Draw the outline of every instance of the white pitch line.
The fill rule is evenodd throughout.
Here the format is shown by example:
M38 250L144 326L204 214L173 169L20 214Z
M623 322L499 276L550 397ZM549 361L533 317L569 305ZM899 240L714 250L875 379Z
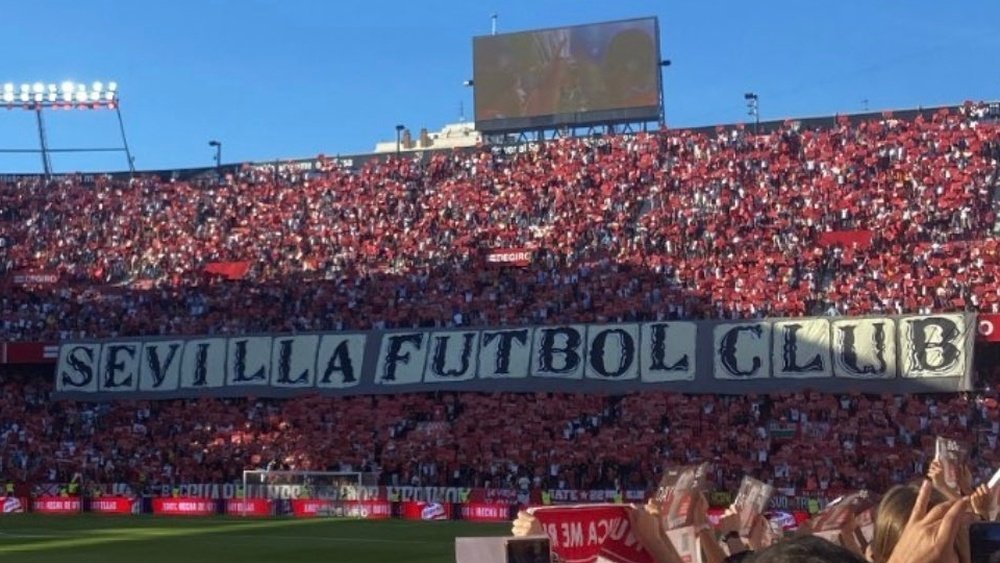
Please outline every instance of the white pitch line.
M347 542L370 543L414 544L438 544L442 542L426 540L414 540L383 538L365 538L333 536L313 536L279 535L266 534L254 535L234 534L223 532L218 533L227 537L265 540L274 539L282 539L298 541L326 541ZM206 537L197 539L204 539L217 542L220 538L213 538ZM186 540L191 541L192 537Z
M44 534L28 534L22 533L0 532L0 536L6 537L17 538L50 538L69 537L65 534L54 534L50 533Z

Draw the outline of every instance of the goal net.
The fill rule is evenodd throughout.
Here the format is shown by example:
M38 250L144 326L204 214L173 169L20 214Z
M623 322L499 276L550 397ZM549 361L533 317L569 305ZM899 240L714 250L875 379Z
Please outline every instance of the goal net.
M367 503L361 502L371 500L377 492L377 474L356 472L292 471L244 470L241 490L245 499L266 499L274 502L277 514L287 514L297 510L307 512L305 515L367 518Z

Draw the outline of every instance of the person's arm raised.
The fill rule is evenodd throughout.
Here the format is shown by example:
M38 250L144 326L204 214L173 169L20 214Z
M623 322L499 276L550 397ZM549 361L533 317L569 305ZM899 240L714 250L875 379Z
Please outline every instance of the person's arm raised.
M516 537L520 537L538 535L543 535L543 531L540 523L537 518L525 511L519 511L517 519L514 520L512 527L512 535Z
M651 503L643 507L630 506L629 517L633 532L640 545L653 556L656 563L684 563L672 544L666 537L662 530L655 508Z
M970 497L970 503L973 511L982 521L990 521L991 505L991 497L989 485L983 484L974 491Z
M964 512L969 508L968 499L963 498L956 501L947 501L927 510L933 485L930 481L925 481L921 487L907 524L889 558L888 563L961 563L955 546Z
M957 500L960 496L957 491L948 486L943 467L939 460L935 459L930 464L927 476L937 490L943 494L948 498L952 500Z

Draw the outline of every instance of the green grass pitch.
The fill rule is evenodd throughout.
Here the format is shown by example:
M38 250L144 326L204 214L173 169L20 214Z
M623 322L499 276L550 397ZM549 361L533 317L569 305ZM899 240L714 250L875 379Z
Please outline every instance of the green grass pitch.
M0 562L35 563L274 563L324 562L345 563L438 563L454 561L454 538L461 536L500 536L509 534L509 524L480 524L461 522L366 521L328 518L303 519L173 518L145 516L126 517L91 515L62 517L25 514L0 516Z

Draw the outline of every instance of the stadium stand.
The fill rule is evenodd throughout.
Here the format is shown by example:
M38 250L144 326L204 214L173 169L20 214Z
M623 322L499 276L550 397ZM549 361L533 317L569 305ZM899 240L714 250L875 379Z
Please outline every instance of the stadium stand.
M88 481L156 485L177 482L233 482L246 466L258 467L276 460L277 466L301 470L381 471L384 484L529 489L644 489L655 482L665 465L714 462L714 481L721 490L735 490L746 474L804 494L833 495L856 489L884 490L926 471L934 455L935 436L950 436L968 446L979 464L977 478L989 477L997 465L996 442L1000 427L996 388L975 395L884 397L811 393L748 397L651 393L612 397L558 394L425 394L327 399L313 397L290 400L211 399L93 404L49 401L46 383L8 377L0 404L0 468L30 482L65 482L82 467ZM540 429L525 440L524 428Z
M238 331L468 325L673 318L718 318L972 310L997 312L997 247L994 240L997 124L976 122L957 112L939 112L929 119L872 121L820 131L798 131L793 123L759 139L736 130L711 135L680 132L552 142L534 151L508 156L485 151L435 155L422 163L406 159L370 163L357 173L335 167L307 178L295 173L280 179L250 171L217 186L150 180L102 181L93 186L20 182L0 186L0 205L9 211L0 232L8 242L0 252L3 271L58 271L61 283L51 288L10 288L0 304L0 339L34 340L121 335L227 333ZM477 268L487 250L524 247L537 250L531 267L499 271ZM238 281L221 283L212 265L237 265Z
M996 233L1000 125L979 120L972 105L907 120L890 116L813 131L792 121L761 137L736 128L705 132L679 131L554 141L516 155L482 149L370 162L355 172L330 163L321 173L268 175L248 168L218 184L101 179L94 185L26 180L0 185L0 272L58 272L59 282L48 287L7 286L0 298L0 341L51 341L88 337L544 323L956 311L1000 312ZM883 489L926 471L937 435L951 435L972 447L988 475L1000 430L996 390L949 396L841 396L815 393L734 397L648 393L641 396L456 394L278 400L210 399L90 404L48 401L52 382L8 372L0 382L0 469L24 480L63 481L79 470L90 480L140 483L237 479L242 468L274 461L296 469L380 469L386 483L575 488L653 484L662 463L715 460L717 485L732 491L746 474L799 490ZM484 253L507 248L532 248L535 260L524 268L484 267Z

